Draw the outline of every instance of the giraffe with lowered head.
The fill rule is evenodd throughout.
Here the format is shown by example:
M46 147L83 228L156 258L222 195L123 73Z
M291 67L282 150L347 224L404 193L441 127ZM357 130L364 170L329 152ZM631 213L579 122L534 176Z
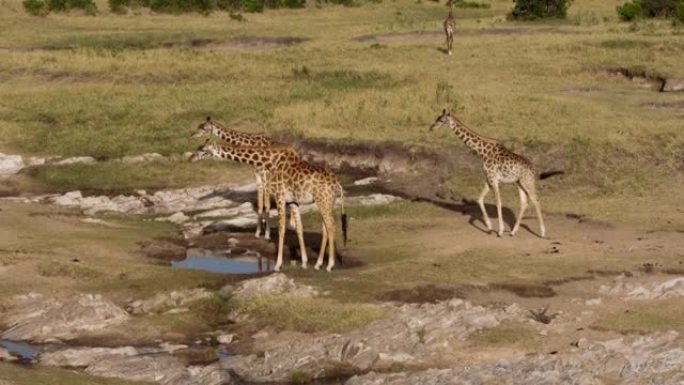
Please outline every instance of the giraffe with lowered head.
M562 174L564 171L555 171L545 172L538 175L532 163L526 158L510 151L498 140L482 136L469 128L449 112L443 110L442 114L438 117L430 129L434 130L442 127L450 127L459 138L479 155L482 159L486 182L483 190L478 199L478 204L482 212L483 218L488 230L492 230L491 223L484 206L484 199L490 189L494 190L496 201L499 226L498 237L503 235L503 223L499 183L515 183L518 187L520 199L520 211L510 235L513 236L518 230L523 216L528 204L528 197L535 207L540 226L540 234L542 238L546 236L546 231L536 190L535 178L545 179L554 175Z
M443 26L446 37L446 43L448 55L452 55L453 37L454 32L456 24L455 19L453 16L453 0L447 0L447 4L449 7L449 11L448 15L444 21Z
M290 205L291 212L299 242L302 260L302 267L306 269L308 260L304 240L302 223L298 204L314 202L323 220L321 246L315 267L317 271L322 265L327 245L329 261L326 269L329 273L335 264L335 238L336 228L333 213L335 202L338 197L342 200L342 227L343 239L346 244L347 220L344 210L343 188L335 175L329 170L312 165L302 160L292 147L283 145L260 147L236 147L217 144L208 140L204 145L200 146L192 156L191 162L210 157L235 161L269 169L269 188L276 198L279 219L278 248L275 270L279 271L282 264L285 230L285 206Z
M259 147L276 145L278 143L267 136L263 134L244 133L224 126L212 120L211 117L207 117L205 121L198 125L196 131L190 136L193 138L211 136L219 137L227 143L233 146L250 146ZM269 213L270 207L270 198L268 186L268 171L262 167L255 167L255 172L257 192L257 207L258 221L255 236L260 238L263 229L265 239L270 239Z

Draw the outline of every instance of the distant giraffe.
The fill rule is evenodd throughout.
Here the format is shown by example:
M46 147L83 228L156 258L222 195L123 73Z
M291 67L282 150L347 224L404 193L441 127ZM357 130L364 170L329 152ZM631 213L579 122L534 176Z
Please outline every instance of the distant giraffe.
M516 183L520 197L520 211L514 226L510 234L512 237L518 231L522 218L527 207L527 197L531 200L535 207L540 224L541 238L546 237L546 230L544 224L535 186L536 172L534 167L530 161L524 157L516 154L509 150L498 140L485 137L471 130L449 112L445 109L430 128L432 130L446 126L450 127L463 142L481 156L486 180L484 188L478 199L478 203L488 230L492 230L491 223L484 206L484 199L491 187L495 193L499 226L498 237L503 235L503 224L501 202L499 188L499 183ZM564 173L561 171L544 172L538 176L541 180L551 176Z
M203 145L199 147L193 155L191 161L212 157L231 160L260 167L266 167L272 163L273 167L269 169L269 188L276 198L279 220L279 235L277 261L274 269L278 272L282 264L285 230L285 215L286 205L290 206L294 220L302 257L302 267L306 269L308 259L304 242L302 223L298 204L314 201L323 219L321 248L314 268L318 270L322 265L327 243L329 260L326 270L330 272L335 264L335 234L336 230L333 212L336 198L341 197L343 206L342 223L343 239L346 244L347 224L346 215L344 211L343 188L335 175L330 171L310 164L301 160L296 152L288 146L248 147L231 147L208 141Z
M453 0L448 0L447 4L449 7L449 12L446 18L443 23L444 30L446 37L446 43L448 55L452 55L453 36L456 24L453 15Z
M197 130L190 136L194 138L210 136L213 135L219 137L232 146L253 146L260 147L279 144L264 134L254 134L241 132L224 126L212 120L211 117L207 117L205 121L198 125ZM268 170L256 167L255 172L257 191L257 207L258 221L255 236L260 237L263 228L265 239L270 239L269 211L270 207L270 196L268 192Z

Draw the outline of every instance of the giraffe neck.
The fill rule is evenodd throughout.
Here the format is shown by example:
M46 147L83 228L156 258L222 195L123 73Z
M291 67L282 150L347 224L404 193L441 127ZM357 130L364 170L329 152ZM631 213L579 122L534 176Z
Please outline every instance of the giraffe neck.
M492 145L496 145L500 142L495 139L485 137L475 132L467 127L463 124L453 119L450 122L450 126L454 132L465 144L476 152L481 156L485 156L485 152L484 150L492 147Z
M253 147L239 147L216 145L215 149L212 150L212 155L217 158L230 160L245 164L249 164L258 167L263 165L264 161L261 152ZM262 149L263 152L266 149Z
M249 143L245 134L236 131L226 127L221 126L215 123L214 123L212 127L212 134L233 145L244 145Z

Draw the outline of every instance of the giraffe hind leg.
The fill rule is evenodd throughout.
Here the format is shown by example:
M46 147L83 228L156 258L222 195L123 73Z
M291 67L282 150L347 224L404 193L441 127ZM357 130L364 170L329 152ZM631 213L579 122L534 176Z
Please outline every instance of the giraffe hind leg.
M512 237L516 234L518 230L525 212L528 205L527 200L527 193L518 182L518 187L520 198L520 210L514 226L510 234Z
M498 230L497 234L500 238L503 234L504 226L502 215L502 206L501 199L498 182L495 181L492 185L495 194L497 210L498 222Z
M314 270L319 270L323 263L323 259L324 257L327 244L328 236L325 224L326 223L322 223L322 231L321 229L322 238L318 257L317 261L314 267L316 269Z
M262 227L264 219L263 216L263 203L264 187L261 178L257 175L257 179L256 183L257 187L257 216L258 214L257 226L255 234L255 237L259 238L261 235Z
M302 268L306 269L308 260L303 234L303 229L300 212L298 206L295 204L290 205L291 209L291 218L294 218L295 224L295 228L297 235L299 243L302 263Z

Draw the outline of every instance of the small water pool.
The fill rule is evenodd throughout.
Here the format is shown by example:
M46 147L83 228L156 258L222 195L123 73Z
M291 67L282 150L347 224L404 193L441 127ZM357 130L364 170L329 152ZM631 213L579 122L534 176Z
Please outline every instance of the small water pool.
M23 342L4 340L0 339L0 347L8 350L12 354L19 357L21 362L29 363L36 359L40 353L37 349Z
M225 274L250 274L262 272L267 272L273 270L273 263L270 259L262 257L257 252L247 252L235 257L230 250L221 251L191 248L187 250L186 256L185 260L172 262L172 268L182 268L200 270Z

